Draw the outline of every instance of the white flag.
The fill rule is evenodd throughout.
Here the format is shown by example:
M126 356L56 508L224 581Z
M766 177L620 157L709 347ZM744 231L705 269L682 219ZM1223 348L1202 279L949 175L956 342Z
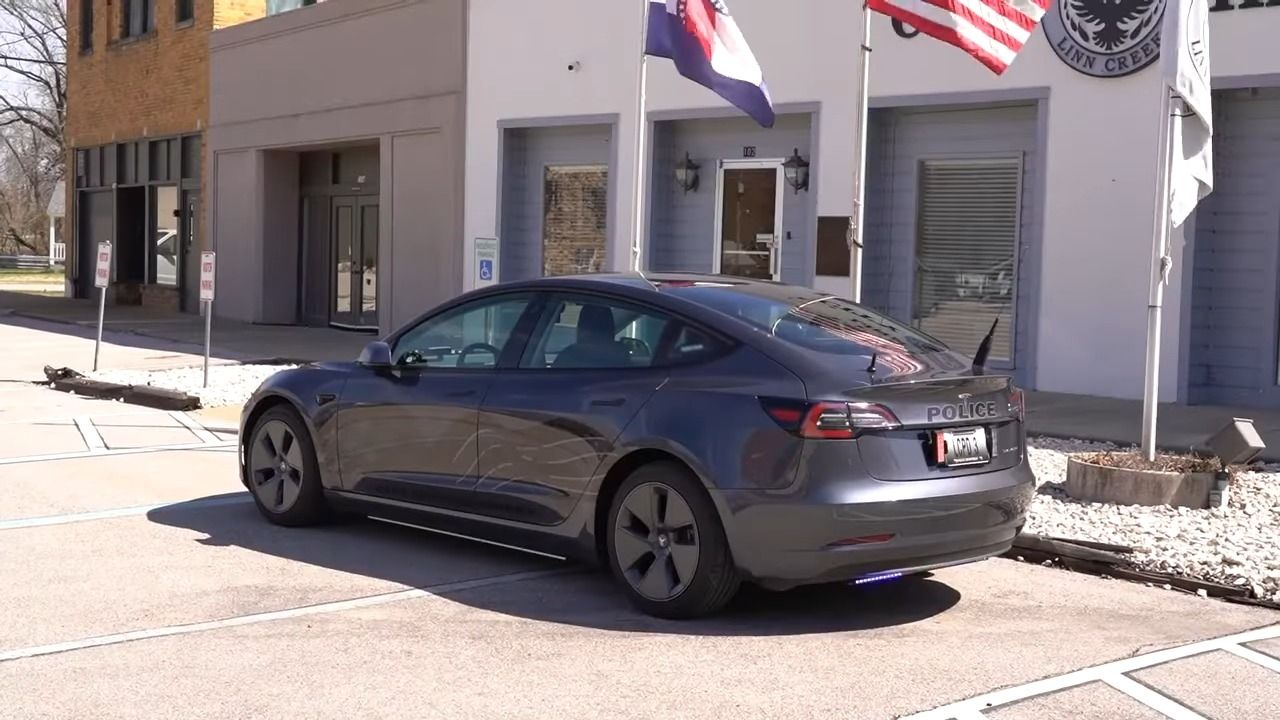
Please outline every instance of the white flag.
M1185 111L1173 119L1171 138L1172 157L1169 180L1170 192L1170 215L1173 227L1180 226L1191 213L1200 200L1211 192L1213 181L1212 156L1212 110L1210 88L1210 65L1208 13L1208 0L1167 0L1164 12L1161 42L1161 62L1164 81L1182 100Z

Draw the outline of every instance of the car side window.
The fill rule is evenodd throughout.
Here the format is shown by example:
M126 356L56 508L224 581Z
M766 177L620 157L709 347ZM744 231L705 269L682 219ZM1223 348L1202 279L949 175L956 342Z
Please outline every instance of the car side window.
M528 369L601 369L649 367L659 364L656 360L665 333L673 320L661 313L612 300L587 297L562 297L551 300L519 366Z
M674 365L683 365L710 359L720 353L724 348L724 343L714 338L705 332L691 326L682 324L678 329L674 338L666 351L664 360L665 364Z
M396 341L392 353L393 363L398 366L463 369L482 369L495 367L516 326L532 299L527 294L484 299L475 301L428 319L405 333Z

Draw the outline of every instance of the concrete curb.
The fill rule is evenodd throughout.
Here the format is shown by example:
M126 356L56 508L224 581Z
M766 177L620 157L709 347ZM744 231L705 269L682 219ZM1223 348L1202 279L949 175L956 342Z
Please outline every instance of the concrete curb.
M166 410L189 411L199 409L201 405L198 397L172 390L150 386L128 385L98 381L85 378L66 378L52 381L50 385L53 389L81 396L120 401L132 404Z

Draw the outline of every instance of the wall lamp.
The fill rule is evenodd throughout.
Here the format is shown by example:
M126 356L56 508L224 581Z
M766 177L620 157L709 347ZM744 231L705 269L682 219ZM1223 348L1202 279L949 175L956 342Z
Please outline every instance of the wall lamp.
M810 163L803 159L797 149L793 149L793 155L783 163L784 174L787 182L794 190L797 195L801 189L809 190Z
M688 152L686 152L686 156L684 160L676 164L675 169L675 174L677 182L686 194L692 190L696 190L698 186L700 166L691 160Z

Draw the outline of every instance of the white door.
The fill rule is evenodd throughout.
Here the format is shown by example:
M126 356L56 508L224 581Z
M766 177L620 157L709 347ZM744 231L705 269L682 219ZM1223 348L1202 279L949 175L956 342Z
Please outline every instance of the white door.
M756 160L752 161L722 161L718 169L714 273L780 281L782 250L782 198L784 179L782 160Z

